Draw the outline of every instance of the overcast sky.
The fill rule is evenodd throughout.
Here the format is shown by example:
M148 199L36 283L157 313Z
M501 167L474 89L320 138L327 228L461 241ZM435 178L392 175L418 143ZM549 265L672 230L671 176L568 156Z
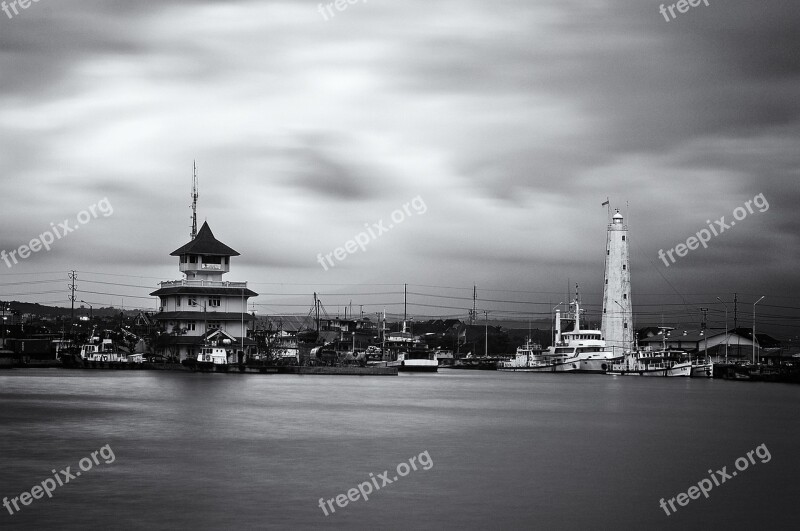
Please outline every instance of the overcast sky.
M667 22L656 0L367 0L323 16L316 1L41 0L10 18L0 11L0 166L2 193L1 250L13 251L40 234L105 198L114 209L11 267L0 261L0 298L66 304L66 270L79 270L79 298L101 305L152 306L156 281L180 278L172 251L189 241L192 161L197 160L200 186L199 221L207 220L218 238L241 253L227 278L252 282L259 313L304 312L316 289L331 312L350 300L373 314L388 304L391 312L402 311L402 284L435 297L412 296L414 314L466 316L474 283L481 299L527 301L536 305L478 301L496 315L548 313L571 284L580 283L584 300L598 319L602 292L607 196L631 224L633 303L642 323L664 313L667 324L696 328L697 307L739 293L746 316L761 294L764 315L783 315L782 306L799 307L800 201L800 14L796 0L710 0ZM657 257L723 216L729 224L734 210L761 193L769 203L668 267ZM394 227L325 271L317 260L381 220ZM391 223L392 212L417 197L426 205L424 214L411 208L401 223ZM779 336L800 334L793 319L768 318ZM722 326L723 307L716 303L711 312Z

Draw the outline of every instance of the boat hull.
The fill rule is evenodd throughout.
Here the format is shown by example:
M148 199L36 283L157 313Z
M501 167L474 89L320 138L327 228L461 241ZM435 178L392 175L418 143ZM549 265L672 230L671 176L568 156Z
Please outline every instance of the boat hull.
M623 376L628 375L658 377L690 377L692 369L691 364L685 364L677 364L668 368L653 368L643 367L639 368L635 367L623 369L613 368L607 374Z
M429 372L431 373L438 372L438 363L434 360L403 360L387 363L387 367L395 367L400 372Z

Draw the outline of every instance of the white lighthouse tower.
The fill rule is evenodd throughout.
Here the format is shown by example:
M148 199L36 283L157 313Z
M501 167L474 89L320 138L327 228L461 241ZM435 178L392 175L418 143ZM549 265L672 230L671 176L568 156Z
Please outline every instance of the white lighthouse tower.
M628 227L623 223L624 219L617 208L608 226L607 235L603 305L601 331L608 347L613 349L616 356L629 352L633 349L634 339L631 299L630 266L629 254Z

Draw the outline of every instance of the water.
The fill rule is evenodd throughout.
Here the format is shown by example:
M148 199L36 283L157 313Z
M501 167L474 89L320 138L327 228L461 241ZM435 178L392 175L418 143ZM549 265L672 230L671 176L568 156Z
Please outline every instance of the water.
M0 496L15 497L70 465L74 475L80 460L108 444L115 457L108 465L101 454L91 469L12 515L0 506L0 529L307 529L325 527L336 529L793 529L798 517L796 475L800 459L796 448L799 387L778 384L584 375L517 374L444 370L435 375L401 375L397 377L345 377L46 370L17 370L0 373ZM707 469L735 470L734 461L764 443L772 458L766 464L760 459L721 485L667 517L658 500L673 497L709 476ZM327 516L318 505L320 498L331 499L388 470L390 480L397 475L397 465L416 456L417 470L348 505Z

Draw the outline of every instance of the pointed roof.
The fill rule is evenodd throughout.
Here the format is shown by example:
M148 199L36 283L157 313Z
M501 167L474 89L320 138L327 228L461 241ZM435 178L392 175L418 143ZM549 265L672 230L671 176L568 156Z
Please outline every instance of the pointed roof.
M192 254L218 256L239 256L240 254L215 238L207 222L204 222L201 228L193 240L171 253L171 256L178 256L186 254Z

